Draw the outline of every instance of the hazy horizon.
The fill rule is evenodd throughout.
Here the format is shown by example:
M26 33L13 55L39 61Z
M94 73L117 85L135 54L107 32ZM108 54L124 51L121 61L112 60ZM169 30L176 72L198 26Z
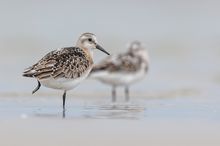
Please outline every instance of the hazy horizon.
M187 1L177 1L173 0L163 1L143 0L135 1L129 0L105 2L99 0L91 1L52 1L0 1L0 7L1 25L0 32L0 49L7 52L12 51L16 51L20 52L30 50L34 52L45 49L52 50L50 49L66 46L74 45L79 35L84 32L92 32L96 34L100 43L117 53L118 49L123 50L125 44L133 40L139 40L149 45L152 50L164 48L169 50L169 46L174 48L171 50L186 50L199 49L196 47L201 47L201 49L220 49L220 16L219 1L201 1L197 0Z

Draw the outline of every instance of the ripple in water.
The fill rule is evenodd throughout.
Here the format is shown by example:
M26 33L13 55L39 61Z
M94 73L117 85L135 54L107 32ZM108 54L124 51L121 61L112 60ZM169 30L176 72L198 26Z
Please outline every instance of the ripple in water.
M137 104L107 104L103 105L96 105L88 106L84 107L83 114L85 118L105 119L139 119L144 117L145 107L141 105Z
M139 104L95 104L91 105L91 104L87 106L87 105L82 106L78 105L79 106L68 107L66 111L63 113L57 110L61 108L55 107L45 108L34 112L33 115L34 117L47 118L62 118L64 117L68 119L140 119L144 117L144 115L146 108L143 106Z

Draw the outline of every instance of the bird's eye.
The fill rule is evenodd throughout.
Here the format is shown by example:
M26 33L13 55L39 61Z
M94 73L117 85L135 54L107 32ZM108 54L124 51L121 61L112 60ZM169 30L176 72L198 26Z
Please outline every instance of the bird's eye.
M87 40L90 42L92 42L92 39L90 38Z

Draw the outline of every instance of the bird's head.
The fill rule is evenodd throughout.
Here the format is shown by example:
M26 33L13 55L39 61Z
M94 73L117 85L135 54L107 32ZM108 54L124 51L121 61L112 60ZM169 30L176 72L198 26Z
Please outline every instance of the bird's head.
M145 60L148 61L149 59L147 51L142 43L138 41L134 41L130 43L128 47L129 51L129 53L133 55L134 56L140 57Z
M77 42L77 47L79 47L83 49L88 49L86 50L93 51L95 49L97 49L107 54L107 55L111 55L109 53L98 44L97 39L95 35L91 33L86 33L82 34L79 38Z

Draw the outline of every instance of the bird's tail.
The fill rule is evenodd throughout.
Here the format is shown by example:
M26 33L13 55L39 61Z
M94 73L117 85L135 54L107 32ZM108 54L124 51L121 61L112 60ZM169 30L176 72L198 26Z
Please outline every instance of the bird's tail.
M25 70L22 75L22 76L27 77L34 77L34 76L36 72L33 68L34 67L30 67L26 69Z

